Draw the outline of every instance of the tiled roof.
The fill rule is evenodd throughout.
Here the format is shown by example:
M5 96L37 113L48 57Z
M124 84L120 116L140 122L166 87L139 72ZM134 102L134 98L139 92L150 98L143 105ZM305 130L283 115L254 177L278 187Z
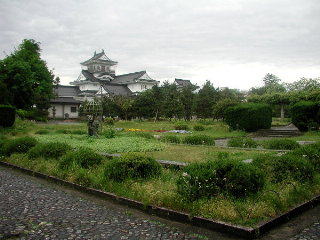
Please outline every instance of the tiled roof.
M105 54L104 50L103 49L101 53L97 53L95 52L93 56L89 59L81 63L83 65L85 65L91 62L92 61L98 61L108 63L113 65L117 64L117 62L110 60Z
M54 103L58 103L73 104L80 104L81 102L77 100L76 100L72 97L59 97L54 99L53 99L49 102Z
M123 85L109 84L104 84L103 87L107 93L108 92L111 95L119 96L118 95L124 96L128 96L132 95L132 93L128 87Z
M126 74L115 76L114 80L112 80L113 83L124 84L133 83L145 74L146 74L146 71L139 71L141 72L137 72ZM156 82L158 82L155 80L144 80L143 78L143 81Z
M190 80L177 79L176 77L175 81L179 86L183 86L183 87L192 85L192 82L191 84Z
M77 96L80 91L78 87L79 86L69 86L63 85L59 85L54 88L54 92L59 96L64 97L72 97Z

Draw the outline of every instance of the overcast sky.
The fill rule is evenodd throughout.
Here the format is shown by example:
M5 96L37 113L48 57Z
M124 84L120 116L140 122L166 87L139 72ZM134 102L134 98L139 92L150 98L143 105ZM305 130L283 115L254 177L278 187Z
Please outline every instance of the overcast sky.
M243 89L261 85L261 80L266 73L274 73L286 82L291 82L303 77L320 77L320 0L148 0L56 0L52 1L36 0L0 0L0 59L11 52L24 38L32 38L41 43L42 55L50 69L54 69L54 73L61 78L63 85L75 80L80 73L80 62L89 59L95 51L105 50L109 58L118 62L117 74L146 70L152 78L162 81L177 78L189 79L201 86L207 78L217 87L229 87Z

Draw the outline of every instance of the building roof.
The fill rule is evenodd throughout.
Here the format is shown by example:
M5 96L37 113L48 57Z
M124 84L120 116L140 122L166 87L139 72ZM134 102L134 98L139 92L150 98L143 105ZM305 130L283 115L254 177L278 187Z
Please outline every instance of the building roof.
M114 61L113 61L107 57L103 49L101 53L97 53L95 51L93 57L81 63L82 65L86 65L94 62L101 63L105 63L111 65L115 65L118 63Z
M146 71L140 71L138 72L131 73L115 76L114 80L112 80L113 83L122 84L126 84L133 83L139 80L141 81L156 82L158 81L151 79L140 79L142 76L146 74Z
M108 92L111 95L119 96L118 95L124 96L128 96L132 95L132 93L128 87L123 85L111 84L104 84L103 87L107 93Z
M54 92L60 97L72 97L77 96L80 91L78 87L79 86L71 86L63 85L59 85L55 87L54 88Z
M49 102L54 103L70 104L81 104L81 101L77 100L76 100L72 97L57 97L59 98L51 99L51 101Z
M190 80L179 79L175 78L175 82L180 86L184 87L187 86L191 86L192 84Z

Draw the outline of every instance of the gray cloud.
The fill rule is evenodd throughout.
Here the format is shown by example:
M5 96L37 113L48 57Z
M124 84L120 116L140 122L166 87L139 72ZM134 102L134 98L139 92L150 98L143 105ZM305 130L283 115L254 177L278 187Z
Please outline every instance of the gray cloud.
M162 0L129 0L108 1L98 0L51 1L33 0L28 1L2 0L0 6L0 49L8 54L25 38L32 38L42 43L43 57L58 76L66 83L76 78L80 70L80 62L90 57L95 50L105 49L109 57L119 62L118 73L123 73L141 70L147 70L153 78L164 80L176 77L191 79L200 85L207 79L212 80L216 86L224 86L246 88L257 85L266 72L273 72L286 81L291 81L303 76L312 77L320 76L320 32L320 0L270 0L266 1L256 0L188 0ZM4 57L2 51L0 57Z

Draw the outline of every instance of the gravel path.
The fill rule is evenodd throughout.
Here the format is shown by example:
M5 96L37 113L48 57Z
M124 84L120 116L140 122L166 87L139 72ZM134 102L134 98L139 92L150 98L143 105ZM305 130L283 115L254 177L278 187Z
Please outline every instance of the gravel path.
M74 193L62 191L59 186L55 187L47 184L41 183L29 176L25 176L10 169L0 167L0 239L111 239L212 239L201 235L190 232L190 226L186 226L186 229L179 229L159 221L152 220L152 218L144 215L140 216L124 207L111 203L100 204L89 199L84 199ZM215 239L226 239L224 238L213 238Z

